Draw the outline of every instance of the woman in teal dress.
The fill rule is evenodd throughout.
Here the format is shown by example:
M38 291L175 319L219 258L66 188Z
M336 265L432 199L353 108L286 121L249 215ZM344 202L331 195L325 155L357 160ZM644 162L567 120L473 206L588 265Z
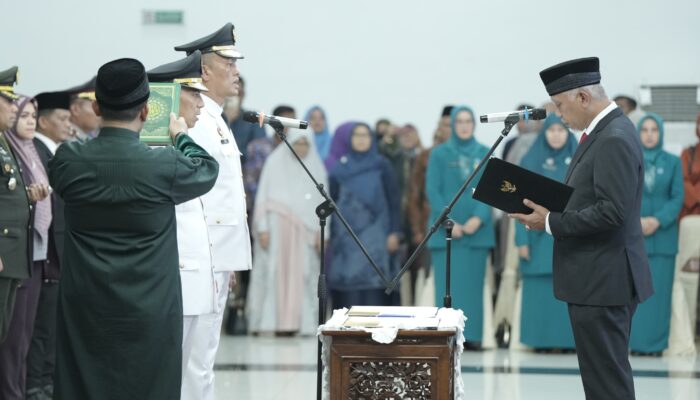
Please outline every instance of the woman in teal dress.
M521 343L538 350L565 349L574 349L575 346L566 303L556 299L553 292L552 260L554 238L543 231L527 231L523 224L516 224L515 242L518 247L520 272L522 277L522 307L520 328L521 332ZM521 162L522 167L555 180L564 181L567 170L577 147L577 142L573 134L567 130L560 118L551 113L545 121L539 134Z
M454 223L451 261L452 279L451 292L453 308L463 310L468 319L464 334L466 341L479 344L482 340L484 314L483 292L487 258L495 240L490 207L471 198L469 188L463 197L457 202L450 216ZM430 156L426 176L426 190L431 210L431 221L435 221L442 211L488 151L486 147L477 142L474 136L475 121L473 112L467 105L453 108L451 116L451 136L449 140L434 148ZM429 241L428 246L431 250L435 275L436 305L442 305L445 293L445 271L446 249L444 229L440 229ZM479 179L475 179L471 187L475 187Z
M649 260L655 292L653 296L639 306L633 318L630 342L630 347L633 352L650 355L659 355L668 345L670 325L672 290L676 255L678 251L678 216L682 206L684 197L684 186L680 158L663 150L664 130L663 120L657 114L647 114L638 122L638 130L642 144L645 165L644 184L641 213L642 230L645 236L645 245Z

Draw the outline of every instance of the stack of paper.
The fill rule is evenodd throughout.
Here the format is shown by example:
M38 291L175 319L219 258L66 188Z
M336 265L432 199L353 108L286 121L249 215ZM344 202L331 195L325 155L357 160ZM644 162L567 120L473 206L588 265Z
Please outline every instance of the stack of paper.
M344 324L345 327L366 328L388 328L411 329L437 329L439 325L440 320L437 316L438 307L385 307L363 306L353 306L347 313L347 318Z
M382 307L378 306L353 306L347 313L348 316L380 317L403 317L426 318L435 317L438 311L438 307L408 307L386 306Z

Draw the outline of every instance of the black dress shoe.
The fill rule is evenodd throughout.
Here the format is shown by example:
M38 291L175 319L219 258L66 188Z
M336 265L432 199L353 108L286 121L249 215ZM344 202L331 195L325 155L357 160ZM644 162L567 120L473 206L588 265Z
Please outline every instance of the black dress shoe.
M662 356L662 352L644 352L632 351L630 352L632 356L649 357L660 357Z

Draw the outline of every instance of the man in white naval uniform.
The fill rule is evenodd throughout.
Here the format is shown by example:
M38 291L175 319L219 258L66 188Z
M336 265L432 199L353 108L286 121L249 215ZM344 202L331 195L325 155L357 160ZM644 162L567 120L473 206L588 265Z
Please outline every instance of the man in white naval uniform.
M238 70L235 60L243 58L234 46L235 40L232 23L228 23L215 33L185 45L174 47L179 51L186 51L188 56L199 49L202 53L202 80L208 91L201 94L204 106L196 124L187 134L219 162L219 177L212 190L200 198L181 205L176 208L182 286L183 290L183 363L182 400L214 400L214 362L219 343L222 321L230 285L233 280L233 272L251 269L251 247L246 219L246 206L239 149L229 128L222 117L222 107L226 98L237 94Z

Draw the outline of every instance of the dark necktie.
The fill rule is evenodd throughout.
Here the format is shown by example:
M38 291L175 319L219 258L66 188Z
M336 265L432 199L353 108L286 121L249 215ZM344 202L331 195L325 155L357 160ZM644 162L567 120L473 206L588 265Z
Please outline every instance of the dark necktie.
M579 142L579 146L585 142L587 140L588 136L586 132L584 131L581 137Z

